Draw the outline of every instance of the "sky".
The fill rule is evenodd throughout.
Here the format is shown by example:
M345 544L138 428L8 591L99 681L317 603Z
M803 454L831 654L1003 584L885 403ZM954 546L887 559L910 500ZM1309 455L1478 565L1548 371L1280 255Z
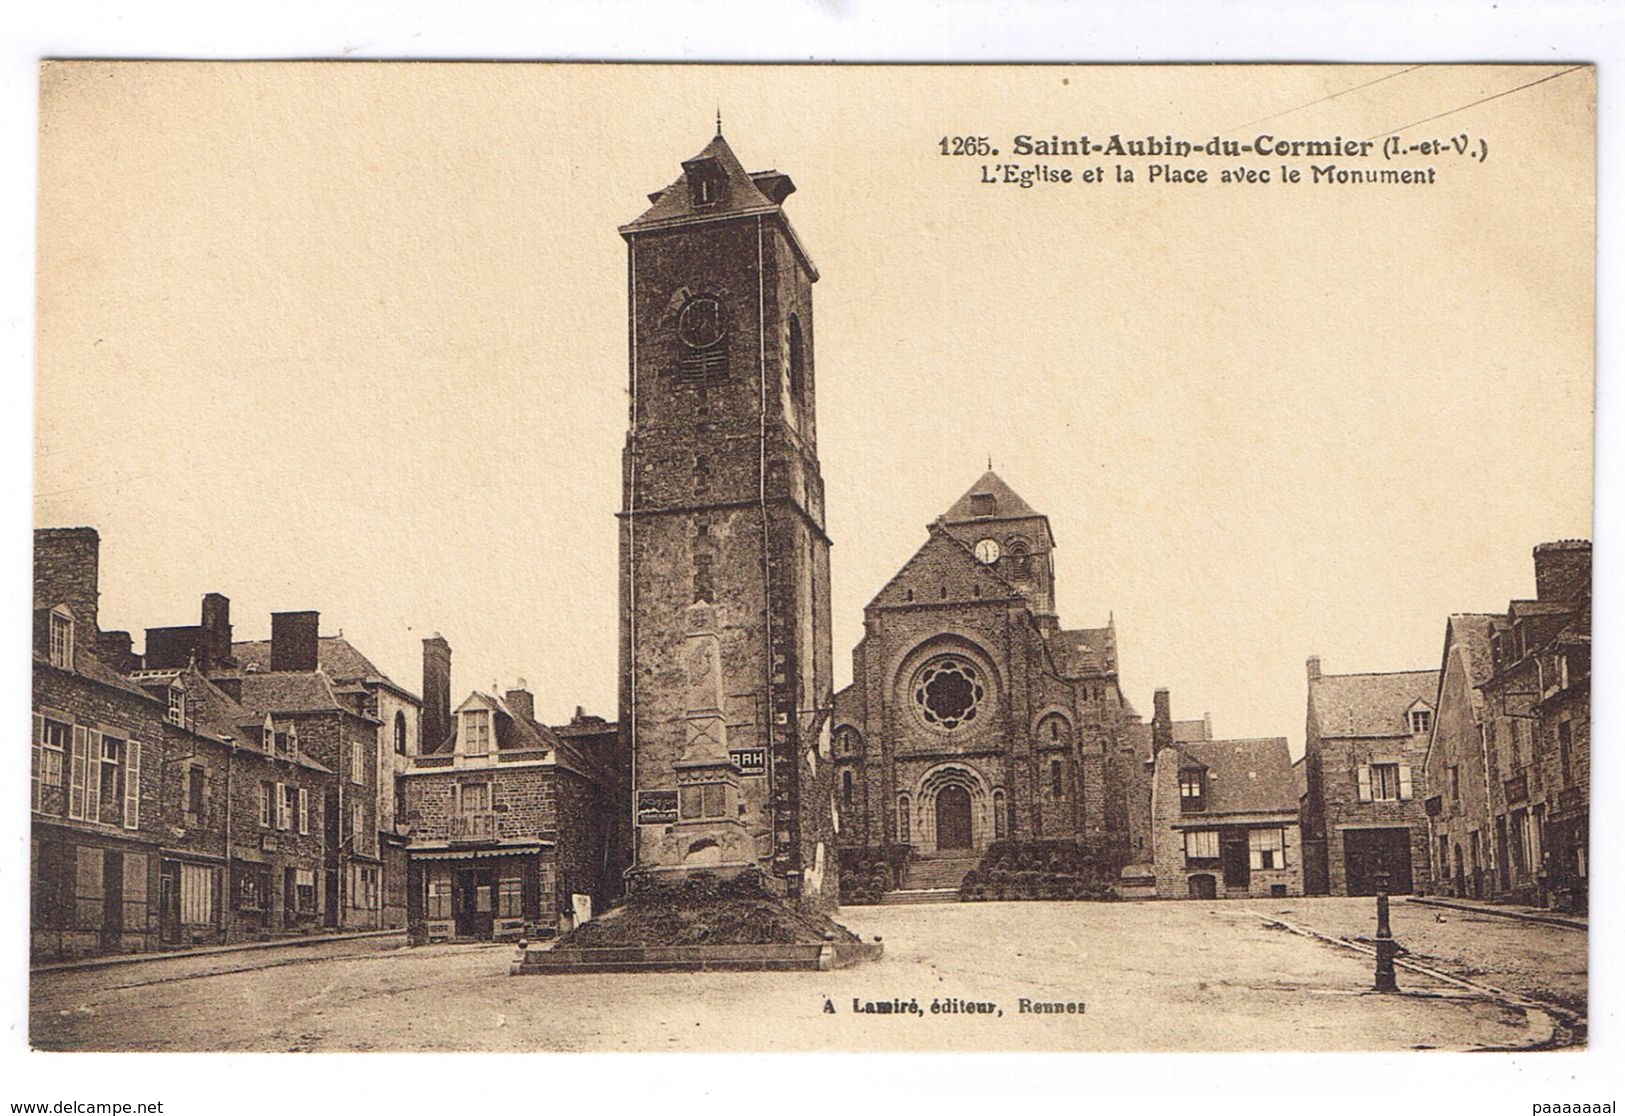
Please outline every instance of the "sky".
M626 422L625 248L617 229L707 143L719 108L730 144L748 168L789 172L799 189L785 204L822 275L815 290L819 440L833 549L836 684L848 680L865 604L927 538L925 529L988 465L1052 522L1058 607L1066 627L1116 623L1125 693L1148 716L1155 686L1171 689L1176 718L1211 714L1219 736L1285 736L1301 752L1307 658L1319 654L1328 672L1437 667L1446 615L1500 608L1534 592L1530 550L1538 541L1591 535L1595 107L1592 74L1563 67L628 67L439 64L129 64L48 65L41 77L35 488L37 526L94 525L101 533L104 628L195 624L202 594L229 595L238 639L267 638L271 611L316 609L399 683L420 686L420 639L440 631L451 641L455 695L522 677L546 720L562 720L576 707L613 717L616 686L616 512ZM1484 160L1437 154L1343 166L1436 166L1433 186L1153 184L1142 181L1152 159L1022 159L1080 170L1132 165L1142 180L1035 187L983 184L981 166L1007 162L1014 135L1468 137ZM941 155L942 136L986 135L1004 157Z

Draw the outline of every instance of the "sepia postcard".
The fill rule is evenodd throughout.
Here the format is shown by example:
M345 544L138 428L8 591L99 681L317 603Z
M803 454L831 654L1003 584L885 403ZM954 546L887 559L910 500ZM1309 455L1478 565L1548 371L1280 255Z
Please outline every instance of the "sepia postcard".
M1550 1051L1588 1044L1597 69L1560 59L1501 65L762 65L47 61L40 66L28 889L6 882L28 921L28 1042L39 1051L878 1051L1255 1052Z

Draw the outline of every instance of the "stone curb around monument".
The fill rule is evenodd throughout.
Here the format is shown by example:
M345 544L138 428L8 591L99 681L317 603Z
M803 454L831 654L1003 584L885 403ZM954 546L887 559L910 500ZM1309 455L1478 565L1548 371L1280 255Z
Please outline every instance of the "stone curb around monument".
M774 971L827 971L881 958L884 946L879 941L793 944L660 946L637 946L578 949L529 949L510 967L510 975L559 975L600 973L734 971L747 972Z

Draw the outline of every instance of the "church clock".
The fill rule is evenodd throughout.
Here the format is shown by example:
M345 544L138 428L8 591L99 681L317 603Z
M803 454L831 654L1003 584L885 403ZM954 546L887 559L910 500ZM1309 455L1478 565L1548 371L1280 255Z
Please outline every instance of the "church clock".
M996 540L989 538L984 538L975 544L974 551L975 557L984 564L991 565L999 560L1001 552L1000 547Z

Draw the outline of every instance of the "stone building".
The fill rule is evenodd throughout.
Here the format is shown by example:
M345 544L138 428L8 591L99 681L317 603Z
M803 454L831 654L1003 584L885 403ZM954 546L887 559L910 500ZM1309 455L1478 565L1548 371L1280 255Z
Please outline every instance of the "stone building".
M165 945L213 944L319 932L323 925L326 852L323 808L335 774L303 753L294 721L277 722L254 715L194 665L178 670L138 671L133 680L165 705L163 761L157 806L164 826L159 885L159 941Z
M1054 537L1049 522L989 470L929 528L927 541L865 608L865 634L853 653L853 683L836 695L835 764L842 847L860 855L888 854L904 865L899 884L906 889L957 883L995 839L1061 839L1078 843L1103 874L1114 875L1131 858L1130 813L1146 805L1133 787L1141 761L1127 727L1133 716L1119 691L1115 627L1064 630L1054 608Z
M1303 895L1303 867L1298 799L1286 738L1194 741L1168 745L1158 751L1154 763L1150 811L1157 898L1275 897Z
M330 680L337 697L358 708L377 723L375 748L368 762L376 768L372 781L376 792L374 810L382 875L381 920L385 928L403 927L406 922L406 824L400 813L400 776L407 770L410 757L419 751L422 700L387 676L341 634L317 638L317 668ZM233 642L232 653L244 670L272 670L272 640Z
M1318 657L1308 659L1305 771L1307 792L1302 823L1305 852L1305 884L1314 894L1373 895L1378 868L1388 871L1391 890L1400 894L1423 888L1429 879L1428 827L1424 807L1424 762L1437 699L1438 670L1338 675L1322 674Z
M719 132L637 219L622 227L629 269L630 413L624 456L621 532L620 767L635 800L631 855L633 880L697 869L725 873L760 867L772 887L815 906L836 902L829 719L831 692L829 558L817 448L813 284L819 276L782 207L795 185L778 171L747 172Z
M148 950L158 945L161 848L167 833L159 806L163 772L166 705L102 660L99 621L99 535L91 527L36 530L34 539L31 764L30 798L31 952L36 961L98 953ZM211 895L207 879L192 875L180 879L180 902L205 902Z
M1491 637L1497 622L1496 615L1461 613L1447 618L1440 672L1436 714L1424 759L1427 793L1424 805L1430 828L1434 891L1462 897L1485 897L1491 892L1495 858L1486 740L1488 719L1482 685L1492 674Z
M592 916L615 893L607 853L608 827L618 820L605 766L616 741L616 726L579 716L571 739L534 719L534 697L523 683L499 696L474 690L455 710L433 708L439 687L427 676L424 688L434 711L430 723L449 725L446 737L411 757L403 776L403 803L410 826L408 899L414 940L549 938ZM425 642L425 672L433 675L450 662L449 646L439 636Z
M1505 614L1496 616L1489 635L1489 677L1482 682L1488 798L1495 833L1488 852L1492 888L1495 896L1582 909L1587 904L1589 880L1590 638L1591 544L1581 539L1545 543L1534 548L1536 598L1511 601Z

